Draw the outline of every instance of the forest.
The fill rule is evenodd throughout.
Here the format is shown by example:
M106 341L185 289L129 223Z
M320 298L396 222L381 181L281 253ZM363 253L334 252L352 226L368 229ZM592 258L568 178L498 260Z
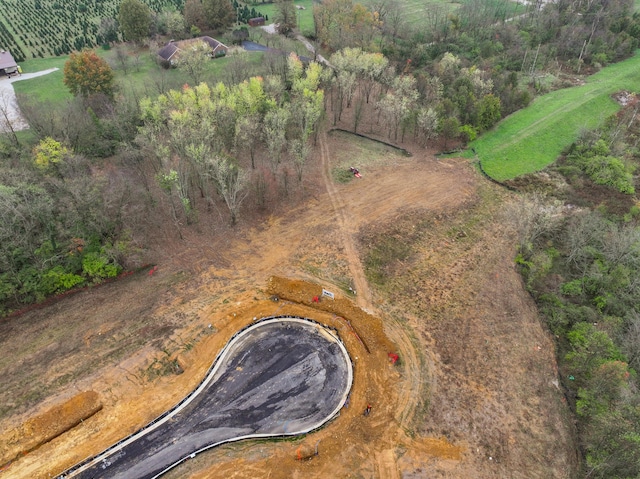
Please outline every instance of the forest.
M505 118L546 93L573 85L575 80L635 55L640 39L640 17L630 1L567 1L515 8L510 2L469 0L452 12L427 3L418 21L408 21L404 3L388 0L360 4L349 0L326 0L313 6L314 33L310 39L331 65L300 60L287 38L268 39L256 32L249 35L278 48L252 61L244 51L210 61L202 50L187 52L170 72L152 60L163 40L212 34L232 43L237 9L255 10L223 0L192 0L149 4L128 0L122 4L143 4L141 20L132 23L120 15L120 26L98 19L115 18L119 5L88 1L63 10L56 2L9 2L0 22L0 40L22 60L76 52L65 60L64 81L46 88L71 91L73 98L43 102L37 96L18 93L19 105L31 128L26 132L7 130L0 139L0 311L4 316L57 294L109 280L153 261L153 238L160 230L179 239L188 231L263 219L280 206L306 197L306 174L318 131L343 122L352 130L398 144L409 140L441 151L462 150ZM637 390L637 369L640 365L640 315L638 311L640 260L640 211L636 203L639 128L636 99L595 129L585 130L544 173L570 184L569 193L534 173L514 176L506 185L522 194L521 209L512 213L520 234L516 263L557 341L562 383L577 419L585 477L630 478L640 475L640 395ZM276 2L274 18L283 33L296 34L296 15L291 1ZM56 12L57 26L45 35L39 12ZM82 15L99 21L85 23L81 30L69 30ZM107 48L98 55L83 48L105 43ZM221 64L216 73L204 66L208 62ZM88 61L72 76L74 62ZM17 18L30 19L16 32ZM350 181L342 172L335 172L337 181ZM132 77L145 78L134 88Z

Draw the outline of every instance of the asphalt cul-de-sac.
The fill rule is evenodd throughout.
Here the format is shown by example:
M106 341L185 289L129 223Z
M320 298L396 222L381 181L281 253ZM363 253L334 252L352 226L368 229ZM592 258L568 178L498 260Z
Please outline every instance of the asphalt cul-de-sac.
M331 332L319 324L297 318L279 318L259 322L244 331L229 342L208 377L185 406L154 425L144 429L122 445L101 456L88 467L80 469L66 477L90 478L147 479L157 477L196 452L222 443L244 438L302 434L319 427L334 416L344 404L352 383L352 368L346 349Z

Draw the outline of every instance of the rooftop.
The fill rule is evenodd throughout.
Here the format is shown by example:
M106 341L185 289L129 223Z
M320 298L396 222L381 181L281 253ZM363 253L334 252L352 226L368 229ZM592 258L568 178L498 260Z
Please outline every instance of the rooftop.
M8 51L4 50L0 50L0 70L1 70L9 68L16 68L17 64L12 55Z

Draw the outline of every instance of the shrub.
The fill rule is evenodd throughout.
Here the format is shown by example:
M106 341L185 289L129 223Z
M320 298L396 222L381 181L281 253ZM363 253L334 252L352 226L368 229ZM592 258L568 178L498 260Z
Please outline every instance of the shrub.
M565 283L561 284L561 291L563 295L572 297L581 295L583 291L583 285L582 280L576 279Z
M47 294L57 293L69 290L76 286L84 283L84 277L65 271L62 266L56 266L43 274L43 284L47 291Z
M477 137L477 132L475 128L471 125L466 124L460 127L460 136L463 142L466 144L470 142L475 140Z
M340 183L346 183L351 182L354 176L352 172L345 168L335 168L332 173L333 178L335 182Z
M620 159L610 156L594 156L584 163L584 170L595 183L611 187L622 193L629 194L634 194L635 190L633 183L633 177L625 165Z
M87 275L92 281L97 283L104 279L116 277L121 269L118 265L112 263L110 258L108 257L101 251L100 253L96 252L90 252L84 255L82 262L83 273Z
M607 361L616 360L624 360L624 358L607 333L598 330L592 323L581 322L574 325L572 329L567 334L567 338L571 347L571 351L566 354L565 359L570 369L577 379L576 384L582 387L592 378L594 371Z

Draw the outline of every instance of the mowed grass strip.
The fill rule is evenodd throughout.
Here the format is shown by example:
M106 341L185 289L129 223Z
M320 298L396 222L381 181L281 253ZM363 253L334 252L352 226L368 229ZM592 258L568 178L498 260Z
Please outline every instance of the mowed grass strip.
M488 175L497 180L505 180L540 170L554 162L564 149L577 139L581 129L594 129L620 107L611 97L613 93L623 90L640 91L640 75L636 74L640 66L640 54L636 53L634 57L606 68L588 78L586 84L556 91L538 98L528 107L515 113L504 120L493 129L468 146L475 149L484 169Z

